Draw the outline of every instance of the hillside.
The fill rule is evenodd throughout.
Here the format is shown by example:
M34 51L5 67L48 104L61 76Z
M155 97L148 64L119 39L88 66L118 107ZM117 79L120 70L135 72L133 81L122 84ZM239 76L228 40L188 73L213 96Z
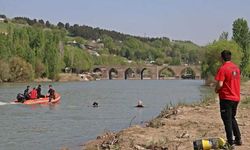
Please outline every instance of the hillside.
M24 17L16 17L0 22L0 50L0 61L5 62L2 68L7 71L2 71L2 75L0 75L0 81L15 81L32 80L36 78L44 77L56 80L58 79L58 74L67 67L72 69L76 73L80 73L88 71L92 68L93 65L114 65L112 64L125 65L129 62L138 63L153 63L156 65L171 64L169 65L196 64L200 64L203 52L203 48L189 41L172 41L168 38L164 37L159 38L139 37L121 33L114 31L109 31L104 29L94 28L84 25L72 25L60 22L56 25L51 24L50 22L37 19L31 19ZM16 73L12 73L12 77L8 76L8 71L12 71L12 64L16 61L23 62L24 66L20 66L20 68L24 68L32 74L28 76L23 72L20 76L15 76ZM18 57L13 60L13 56Z

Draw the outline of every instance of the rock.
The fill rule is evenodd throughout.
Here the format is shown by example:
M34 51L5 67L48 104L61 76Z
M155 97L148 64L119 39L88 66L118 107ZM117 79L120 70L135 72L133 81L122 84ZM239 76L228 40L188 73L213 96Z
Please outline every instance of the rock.
M145 148L141 146L137 145L134 146L136 150L145 150Z

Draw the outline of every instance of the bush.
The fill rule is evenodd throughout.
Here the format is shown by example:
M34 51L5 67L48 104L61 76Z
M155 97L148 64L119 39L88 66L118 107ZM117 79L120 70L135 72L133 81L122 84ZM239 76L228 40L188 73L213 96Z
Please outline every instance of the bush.
M37 59L35 63L35 76L38 77L43 77L41 76L45 73L46 69L45 65L44 65L40 59Z
M10 76L9 71L10 73L9 64L2 60L0 60L0 81L5 81L5 82L9 80Z
M12 81L31 81L33 79L34 75L34 71L31 64L27 63L25 60L19 57L12 57L10 60L10 64L9 62L10 68L10 76L11 74L10 79Z

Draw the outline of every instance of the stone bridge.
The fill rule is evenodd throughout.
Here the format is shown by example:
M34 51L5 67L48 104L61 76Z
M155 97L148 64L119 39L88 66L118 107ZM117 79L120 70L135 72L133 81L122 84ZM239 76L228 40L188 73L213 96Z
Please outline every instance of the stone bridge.
M201 79L201 67L196 65L192 65L174 66L166 66L146 65L140 65L136 66L94 66L92 71L96 78L97 79L110 79L108 80L117 79L126 79L124 80L131 79L142 79L140 80L147 79L157 80L162 79L182 79L182 76L184 76L187 74L191 74L194 80L195 79Z

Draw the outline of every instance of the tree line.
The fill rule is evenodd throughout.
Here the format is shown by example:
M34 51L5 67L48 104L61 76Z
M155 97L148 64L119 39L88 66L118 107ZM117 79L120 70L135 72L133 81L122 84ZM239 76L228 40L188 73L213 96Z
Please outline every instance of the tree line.
M80 37L87 40L93 40L102 39L105 45L105 49L101 52L128 58L126 59L134 59L154 61L159 57L157 62L162 63L169 63L173 64L178 65L182 63L196 63L199 61L198 58L199 52L201 48L190 41L180 41L170 42L170 39L166 37L154 38L147 37L133 36L114 31L104 30L106 29L95 28L85 25L79 25L77 24L71 25L67 23L58 22L56 26L51 24L47 20L46 23L41 19L37 21L37 19L30 19L26 17L15 17L13 20L14 22L27 24L33 26L47 27L52 29L57 28L67 31L68 36L75 37ZM187 45L191 45L193 47L190 49ZM141 56L143 57L137 56L141 54L145 56ZM133 44L133 46L128 46L126 45ZM168 58L164 59L165 55ZM147 57L144 55L150 55ZM189 60L189 56L192 57ZM189 62L183 62L187 60ZM193 55L198 54L195 56Z
M214 75L219 64L218 55L222 49L229 49L233 51L234 58L240 66L244 76L249 76L249 33L247 21L242 18L235 20L233 24L233 37L229 40L227 31L222 33L219 39L207 45L202 47L195 44L190 41L185 41L171 40L165 37L159 38L138 37L97 28L93 28L85 25L78 25L76 24L72 26L68 23L59 22L56 26L47 21L25 18L27 17L16 17L4 23L0 23L0 32L2 27L5 26L5 33L0 33L0 81L26 81L41 77L46 77L52 79L57 79L62 69L66 67L75 68L79 70L88 71L95 65L127 65L129 61L138 64L153 63L157 65L161 65L165 64L174 65L191 64L197 65L201 64L202 68L202 74L204 78L208 78ZM81 45L85 45L90 41L95 40L97 44L104 44L96 50L101 56L94 56L87 52L87 48L68 45L67 42L74 40ZM2 17L7 18L4 14Z

